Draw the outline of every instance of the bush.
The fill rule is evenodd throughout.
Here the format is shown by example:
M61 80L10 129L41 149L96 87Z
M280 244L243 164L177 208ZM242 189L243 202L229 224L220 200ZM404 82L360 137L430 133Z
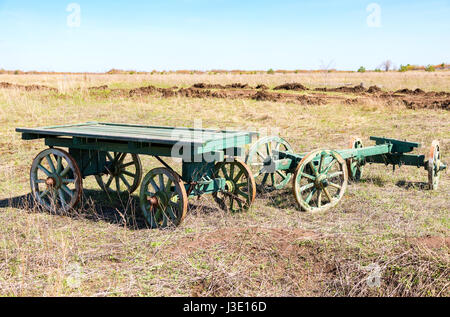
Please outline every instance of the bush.
M435 71L435 67L432 65L428 65L425 69L425 71L430 72L434 72Z
M267 72L267 74L274 74L275 73L273 69L269 69Z
M365 67L361 66L358 70L357 72L364 73L366 71Z
M399 72L406 72L408 69L408 65L400 65Z
M379 68L377 68L373 71L377 72L381 72L381 69Z

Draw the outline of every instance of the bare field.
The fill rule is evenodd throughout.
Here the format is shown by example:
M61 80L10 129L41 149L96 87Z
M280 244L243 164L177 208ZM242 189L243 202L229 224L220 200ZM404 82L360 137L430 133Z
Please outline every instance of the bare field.
M93 86L110 85L114 88L133 88L149 84L161 87L169 87L174 86L187 87L199 82L203 82L211 84L229 84L239 82L255 86L259 84L264 84L270 87L290 82L299 82L312 88L326 86L334 87L348 85L358 85L363 82L367 87L376 85L386 90L396 90L404 88L413 89L420 88L426 91L445 91L450 92L450 71L429 72L417 71L380 73L375 72L359 73L332 72L285 74L246 74L242 75L236 74L218 74L214 75L202 74L188 75L184 74L122 75L124 74L108 75L101 74L97 75L88 74L83 75L0 75L0 82L7 82L26 85L34 84L45 85L56 88L63 92L75 88L87 88Z
M29 170L33 157L45 148L42 141L22 141L14 129L18 127L31 127L89 121L119 122L174 126L194 126L194 120L201 119L204 128L262 129L276 127L298 153L320 148L346 148L352 136L360 136L367 145L372 134L420 142L423 146L418 152L425 155L433 139L440 139L444 161L448 163L447 154L450 150L450 113L444 109L409 109L401 102L346 93L322 92L288 92L316 98L326 94L326 105L286 100L260 101L249 98L184 97L179 94L163 97L159 94L135 95L88 91L89 87L107 85L111 89L129 89L151 85L161 88L189 87L196 83L227 84L239 82L254 86L262 84L272 87L289 82L299 82L310 88L365 85L376 85L386 91L420 88L425 91L450 92L450 72L407 72L403 73L341 73L250 75L0 75L0 82L24 85L45 85L59 92L0 87L0 295L54 296L69 295L94 296L350 296L449 296L449 228L450 182L447 174L443 173L439 189L433 192L426 189L427 174L424 169L405 167L395 171L385 166L367 165L362 183L351 183L340 205L327 212L315 214L300 212L297 208L290 184L284 190L258 196L250 212L233 215L223 212L208 196L191 200L186 220L175 230L151 230L147 228L139 211L137 195L126 200L110 199L100 191L92 177L85 180L84 206L72 214L58 215L41 212L25 202L29 191ZM153 158L143 158L144 173L160 165Z

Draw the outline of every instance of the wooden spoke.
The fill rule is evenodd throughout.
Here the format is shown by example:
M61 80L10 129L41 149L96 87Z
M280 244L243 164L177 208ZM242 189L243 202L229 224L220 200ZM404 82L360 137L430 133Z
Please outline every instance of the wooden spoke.
M339 185L331 182L329 182L329 186L331 186L335 188L340 189L343 187Z
M310 183L308 184L303 186L299 188L300 193L315 186L315 184L314 183Z
M311 200L314 194L316 193L317 189L315 188L313 188L305 200L306 203L309 203Z
M328 188L323 188L323 190L327 198L330 202L332 202L332 198L328 190L326 189Z
M160 188L152 178L150 181L150 182L155 190L156 191L160 191Z
M47 176L51 176L52 173L49 171L44 167L43 167L40 163L37 167L44 172Z
M69 167L68 165L60 174L60 176L65 177L71 169L70 165Z
M317 178L313 176L305 173L303 172L301 172L301 176L309 179L314 181L314 180Z
M71 198L74 194L67 186L63 185L61 187Z
M56 171L56 169L51 158L51 155L48 155L45 157L52 172L53 173L57 172Z

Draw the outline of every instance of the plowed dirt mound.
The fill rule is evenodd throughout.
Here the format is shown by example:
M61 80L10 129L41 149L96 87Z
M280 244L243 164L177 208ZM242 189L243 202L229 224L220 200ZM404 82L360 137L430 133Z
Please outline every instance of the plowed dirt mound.
M205 89L226 89L226 87L222 85L218 84L209 84L201 83L197 83L193 85L192 88Z
M273 88L273 90L293 90L300 91L307 90L309 89L300 83L285 83L287 84L280 85Z
M234 83L232 84L224 86L227 88L240 89L242 89L253 88L248 85L249 84Z
M234 83L226 85L216 84L196 83L190 88L207 89L255 89L247 84L235 83Z
M426 93L422 90L418 88L414 90L415 91L406 88L405 89L401 89L394 92L394 93L398 94L398 93L403 94L418 95L422 95Z
M373 94L377 93L381 93L382 92L381 88L377 87L379 86L373 85L375 86L370 86L368 90L366 91L369 93Z
M108 85L100 85L102 86L93 87L89 87L88 90L107 90L109 88Z
M150 86L141 87L133 89L132 88L129 92L130 97L135 96L144 96L156 93L157 92L161 91L161 88L158 88L154 86L150 85Z
M437 100L433 100L428 98L425 98L421 99L402 99L403 102L408 109L437 109L450 110L450 99Z
M55 88L45 86L41 85L25 85L13 84L5 82L0 82L0 88L10 89L14 89L14 88L23 90L27 91L42 90L52 91L56 92L59 91Z
M236 89L226 90L228 89L218 90L213 90L201 88L192 88L194 87L177 89L167 88L159 88L152 86L147 86L130 90L128 94L131 98L136 96L141 97L151 95L158 95L164 98L175 97L202 98L242 99L251 99L261 101L284 102L290 102L300 104L314 105L327 104L326 98L313 96L305 96L294 94L288 94L272 93L265 90L253 91L255 90ZM203 86L195 84L199 87ZM115 89L113 92L117 92Z
M332 92L354 93L359 93L366 92L366 90L363 85L364 84L362 84L352 87L345 86L334 88L326 88L324 87L316 88L315 91Z
M260 84L258 85L254 88L259 89L265 90L269 89L269 87L263 84Z

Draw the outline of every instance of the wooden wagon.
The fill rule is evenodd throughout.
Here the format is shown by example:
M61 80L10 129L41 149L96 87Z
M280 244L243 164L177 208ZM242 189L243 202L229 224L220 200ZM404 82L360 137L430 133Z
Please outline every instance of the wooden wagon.
M83 179L89 176L94 176L98 184L103 190L131 194L140 187L140 207L147 222L153 228L180 224L186 215L189 196L212 194L221 207L234 212L248 209L255 199L256 189L255 182L247 165L237 157L243 155L243 146L250 143L254 132L238 131L221 131L213 130L89 122L88 123L37 128L16 128L24 140L44 139L48 148L37 155L33 161L30 173L30 182L33 196L38 204L49 210L71 210L81 201L83 189ZM140 155L150 155L159 160L163 166L153 169L143 176ZM181 158L182 162L182 174L178 173L164 161L163 157Z

